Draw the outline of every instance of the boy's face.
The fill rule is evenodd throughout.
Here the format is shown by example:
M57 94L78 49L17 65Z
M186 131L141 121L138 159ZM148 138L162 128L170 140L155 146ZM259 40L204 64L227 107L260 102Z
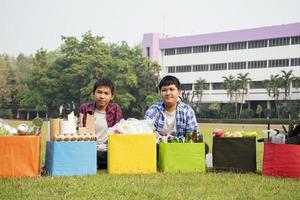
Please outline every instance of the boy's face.
M176 86L173 84L170 85L162 86L160 91L160 95L163 102L168 105L175 105L177 102L177 100L180 95L180 90L178 90Z
M99 86L95 91L94 95L94 99L97 105L97 107L98 107L102 108L107 106L110 101L114 97L111 91L110 87L104 86Z

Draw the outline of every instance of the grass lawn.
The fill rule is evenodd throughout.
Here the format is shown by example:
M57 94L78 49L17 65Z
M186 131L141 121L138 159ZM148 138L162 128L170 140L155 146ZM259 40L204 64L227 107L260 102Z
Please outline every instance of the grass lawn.
M212 172L200 173L160 173L148 175L110 175L104 170L98 171L97 175L93 176L63 177L43 177L29 178L7 179L0 179L0 199L85 199L187 199L286 199L300 199L300 179L268 177L261 176L263 144L257 142L257 165L258 173L241 174L237 173L216 173ZM204 139L211 148L212 138L211 133L214 128L221 128L225 130L241 130L250 131L255 130L260 132L266 127L261 125L238 125L216 124L200 124L200 129L204 134ZM41 162L44 163L45 155L45 142L47 138L47 126L43 126L43 138ZM14 125L21 123L20 121L8 121L9 124Z

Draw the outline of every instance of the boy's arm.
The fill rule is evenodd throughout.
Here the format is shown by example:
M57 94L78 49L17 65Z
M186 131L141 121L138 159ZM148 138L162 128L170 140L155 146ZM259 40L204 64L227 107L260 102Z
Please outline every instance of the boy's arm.
M149 120L155 121L158 116L158 112L156 108L152 106L150 107L149 107L145 114L144 118L147 119L151 119Z

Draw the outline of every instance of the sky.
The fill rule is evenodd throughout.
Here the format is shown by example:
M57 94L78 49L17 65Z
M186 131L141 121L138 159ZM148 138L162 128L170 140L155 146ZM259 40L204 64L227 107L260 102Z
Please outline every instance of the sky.
M0 54L18 55L19 53L23 53L27 55L34 54L40 47L50 51L58 48L62 43L61 36L74 36L80 39L83 34L90 30L95 35L103 36L105 42L116 43L125 41L131 46L140 44L144 33L164 33L170 36L180 36L236 30L300 22L300 0L0 0Z

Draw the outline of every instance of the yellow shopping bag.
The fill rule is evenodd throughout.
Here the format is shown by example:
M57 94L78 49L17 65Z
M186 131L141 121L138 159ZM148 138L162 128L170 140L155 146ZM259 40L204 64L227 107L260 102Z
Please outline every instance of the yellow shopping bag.
M110 134L108 140L108 172L115 174L127 173L131 174L144 173L155 173L157 169L156 168L156 138L155 134Z

